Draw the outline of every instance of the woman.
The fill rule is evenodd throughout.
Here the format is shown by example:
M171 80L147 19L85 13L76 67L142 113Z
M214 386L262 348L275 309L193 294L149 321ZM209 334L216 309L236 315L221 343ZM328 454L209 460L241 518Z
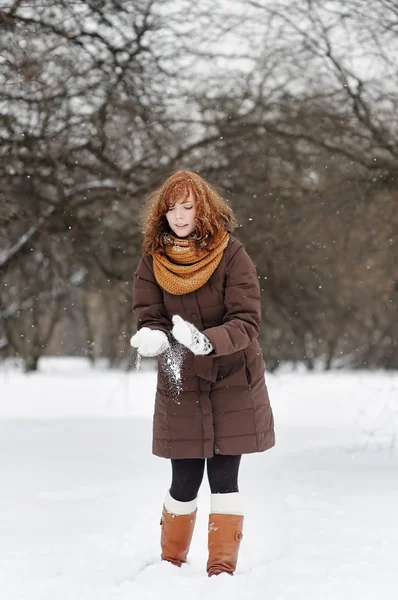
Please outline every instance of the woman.
M266 451L275 444L273 417L264 380L264 362L257 338L261 318L260 291L255 266L241 243L229 234L237 224L229 205L211 186L195 173L180 170L151 195L144 223L143 256L135 273L133 303L138 330L130 342L142 356L159 356L159 363L153 427L153 454L171 459L172 481L164 503L162 516L161 558L180 566L186 561L195 523L198 492L203 479L205 463L211 492L211 510L209 524L207 572L209 576L235 572L242 533L243 516L238 487L238 473L242 454Z

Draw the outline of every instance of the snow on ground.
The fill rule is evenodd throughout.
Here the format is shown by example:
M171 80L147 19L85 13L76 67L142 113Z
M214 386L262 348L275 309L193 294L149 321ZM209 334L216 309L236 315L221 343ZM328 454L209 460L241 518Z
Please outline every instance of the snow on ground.
M233 578L226 575L208 579L205 574L209 489L205 481L201 490L196 530L188 563L181 570L159 560L159 522L161 507L169 481L169 462L151 455L151 419L156 378L154 372L125 373L89 368L82 360L43 360L41 373L25 376L14 368L2 366L0 376L0 600L181 600L218 599L262 600L395 599L398 591L397 557L398 533L398 462L395 438L398 428L398 374L374 373L321 373L287 372L267 377L276 423L277 445L272 451L243 457L240 483L245 509L245 529L237 572Z

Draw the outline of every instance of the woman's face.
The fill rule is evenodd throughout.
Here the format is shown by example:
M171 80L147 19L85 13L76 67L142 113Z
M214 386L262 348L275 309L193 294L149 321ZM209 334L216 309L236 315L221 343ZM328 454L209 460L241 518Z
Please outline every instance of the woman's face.
M196 228L195 215L196 215L195 198L191 190L189 195L186 199L177 201L174 206L170 207L166 215L169 226L176 236L181 237L185 237L194 232Z

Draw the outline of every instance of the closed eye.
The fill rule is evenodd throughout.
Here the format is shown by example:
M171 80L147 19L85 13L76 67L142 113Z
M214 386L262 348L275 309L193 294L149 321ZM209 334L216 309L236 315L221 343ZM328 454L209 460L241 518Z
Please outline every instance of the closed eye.
M172 207L169 207L167 212L172 212L174 210L175 206L170 206ZM184 209L186 210L190 210L194 207L192 206L184 206Z

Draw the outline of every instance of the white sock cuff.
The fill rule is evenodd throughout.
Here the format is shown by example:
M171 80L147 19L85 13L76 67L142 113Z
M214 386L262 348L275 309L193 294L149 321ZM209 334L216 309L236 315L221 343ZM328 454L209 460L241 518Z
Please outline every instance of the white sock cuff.
M164 503L164 505L167 511L173 514L178 515L184 515L191 514L196 511L197 505L197 498L191 501L187 502L181 502L176 500L171 496L168 490Z
M218 514L227 514L238 515L243 516L243 512L241 504L240 495L238 491L233 493L227 493L211 494L210 499L211 508L210 512Z

